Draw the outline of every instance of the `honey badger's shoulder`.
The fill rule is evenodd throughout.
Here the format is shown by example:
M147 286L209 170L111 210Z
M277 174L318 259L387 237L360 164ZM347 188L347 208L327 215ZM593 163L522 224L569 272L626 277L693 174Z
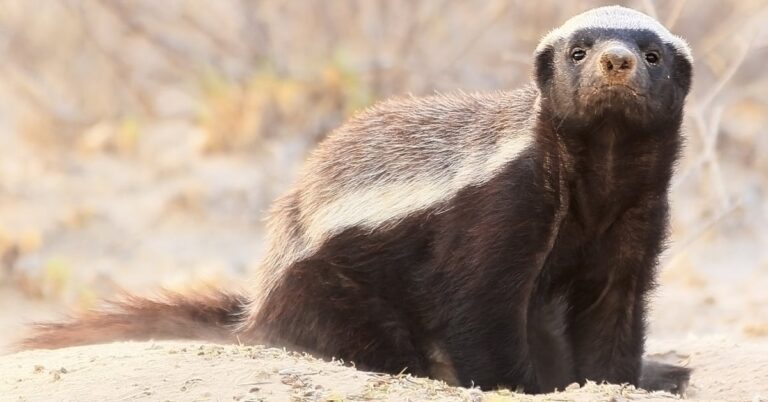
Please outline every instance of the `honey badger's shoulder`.
M538 91L533 85L518 90L488 93L457 93L386 100L361 112L328 136L310 156L292 190L274 204L269 221L270 243L264 268L279 269L301 257L309 254L328 237L348 227L357 226L372 229L394 222L412 213L435 205L450 198L463 188L486 181L507 162L513 159L532 142Z

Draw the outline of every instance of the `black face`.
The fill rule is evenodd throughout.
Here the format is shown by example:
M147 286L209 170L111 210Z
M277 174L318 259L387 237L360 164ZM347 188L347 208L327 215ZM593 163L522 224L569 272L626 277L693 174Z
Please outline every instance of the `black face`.
M544 102L548 102L554 117L570 124L581 124L588 125L608 117L622 118L632 124L661 124L680 117L685 97L690 89L692 68L689 60L672 46L661 41L657 35L650 31L606 29L588 29L579 31L539 53L536 59L536 79Z

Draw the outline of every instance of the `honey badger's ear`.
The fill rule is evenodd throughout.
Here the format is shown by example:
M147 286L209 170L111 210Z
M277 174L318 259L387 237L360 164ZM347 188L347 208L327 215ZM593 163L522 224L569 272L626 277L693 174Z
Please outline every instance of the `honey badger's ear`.
M555 51L553 46L549 45L537 49L535 55L535 66L534 68L535 80L539 89L543 91L550 83L554 76L554 55Z
M670 45L667 45L671 53L674 55L674 59L672 67L673 81L684 90L686 94L689 92L692 82L693 69L690 56L682 52Z

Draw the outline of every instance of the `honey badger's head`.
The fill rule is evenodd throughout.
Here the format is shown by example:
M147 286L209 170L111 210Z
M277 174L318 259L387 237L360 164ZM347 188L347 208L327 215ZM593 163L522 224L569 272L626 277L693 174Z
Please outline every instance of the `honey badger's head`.
M659 124L679 120L685 97L690 89L692 74L692 56L685 41L671 33L653 18L637 11L617 6L596 8L574 17L544 37L536 50L535 77L542 96L542 101L558 121L587 126L607 117L621 117L631 124Z

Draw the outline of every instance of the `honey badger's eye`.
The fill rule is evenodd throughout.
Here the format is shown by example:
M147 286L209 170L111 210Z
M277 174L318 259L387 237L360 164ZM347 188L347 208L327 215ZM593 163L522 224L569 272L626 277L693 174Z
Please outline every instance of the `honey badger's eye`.
M581 48L574 48L571 53L571 58L575 61L579 61L583 60L586 56L586 50L585 50Z
M645 59L648 63L653 64L659 63L658 62L660 58L659 53L654 51L650 51L652 52L647 52L645 55Z

